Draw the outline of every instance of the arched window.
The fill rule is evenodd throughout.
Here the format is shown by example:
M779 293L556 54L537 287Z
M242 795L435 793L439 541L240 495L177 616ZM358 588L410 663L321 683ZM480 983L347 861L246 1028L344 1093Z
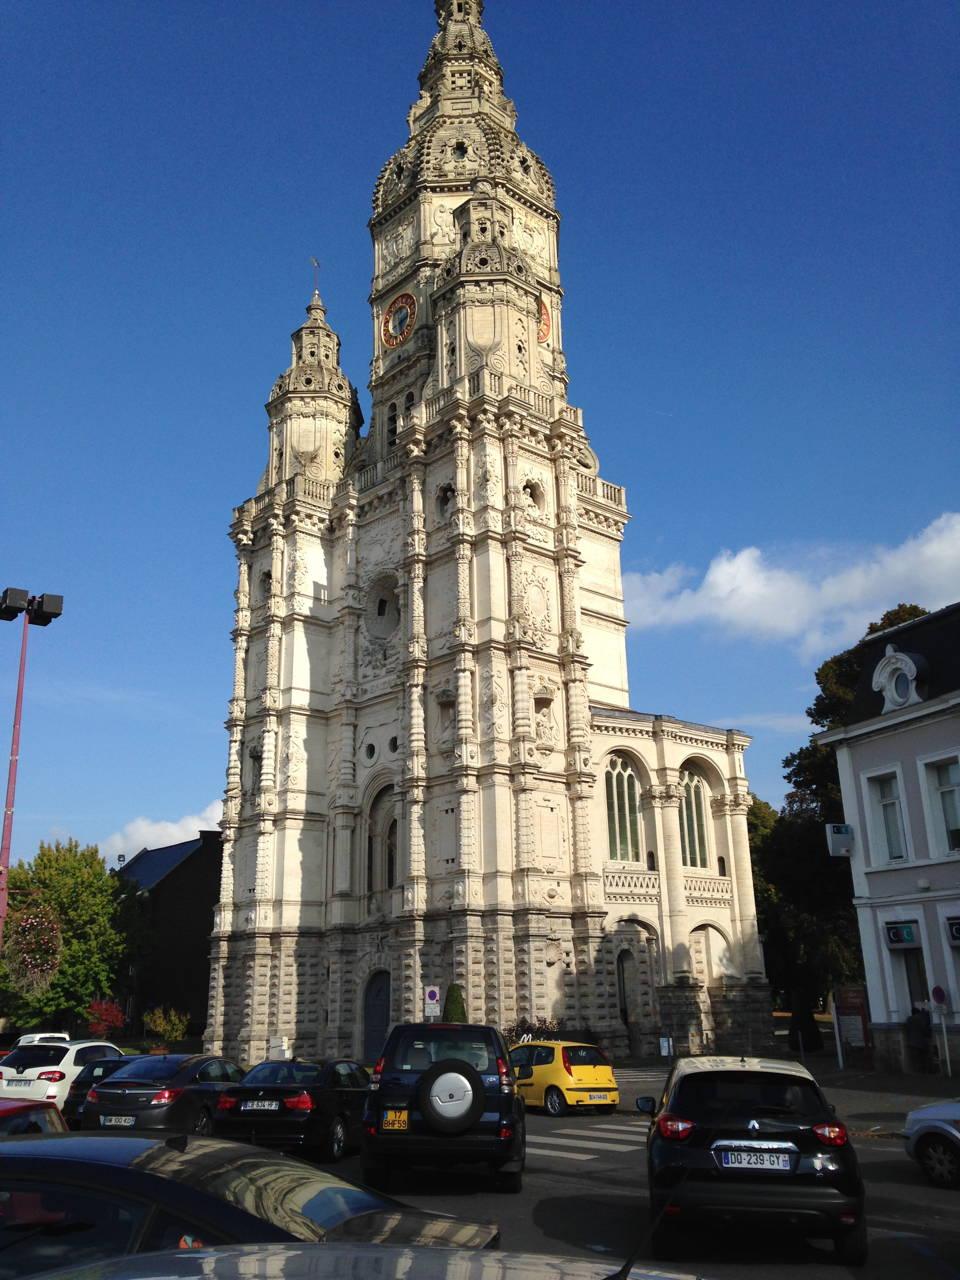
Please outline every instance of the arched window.
M611 756L607 764L605 780L609 847L610 859L639 862L642 857L639 828L639 778L635 767L627 757L617 754Z
M683 865L696 868L705 868L708 864L708 856L705 815L706 807L706 787L699 775L685 770L680 772L680 827L682 858Z
M718 875L722 877L727 877L727 866L725 857L721 855L717 860Z
M393 819L388 827L385 840L385 861L386 887L391 888L395 885L396 881L397 837L398 828L396 819Z
M378 793L369 810L367 831L365 891L367 895L380 894L396 885L398 868L398 827L393 786L388 786Z
M646 857L647 870L652 872L656 870L656 856L653 850L648 850Z
M404 425L409 425L411 413L415 403L415 396L413 391L408 391L405 396L404 401Z
M397 440L398 420L398 412L396 402L390 402L388 406L387 415L387 449L394 449Z

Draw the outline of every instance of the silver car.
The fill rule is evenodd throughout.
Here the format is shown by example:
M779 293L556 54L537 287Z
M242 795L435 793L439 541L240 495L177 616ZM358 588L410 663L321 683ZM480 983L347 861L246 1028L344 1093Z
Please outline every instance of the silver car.
M960 1187L960 1098L934 1103L915 1109L907 1115L904 1133L907 1154L918 1161L925 1176L934 1185L942 1187Z

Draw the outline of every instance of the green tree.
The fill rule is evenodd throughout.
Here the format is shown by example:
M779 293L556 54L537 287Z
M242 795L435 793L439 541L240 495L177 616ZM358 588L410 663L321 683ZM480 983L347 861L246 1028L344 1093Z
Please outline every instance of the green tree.
M464 997L462 989L458 984L453 983L448 986L443 1006L442 1021L449 1023L463 1023L467 1022L467 1016Z
M776 997L794 1011L808 1010L837 983L856 979L863 973L849 862L828 855L823 825L844 820L835 749L810 742L784 758L785 777L792 787L779 814L770 822L771 806L756 801L748 818L760 933L763 937L768 977ZM816 729L836 728L847 722L863 667L863 641L825 660L815 672L819 692L806 712ZM923 615L928 611L916 605L899 604L869 626L863 638Z
M117 967L124 949L124 940L116 925L120 890L116 877L110 875L95 845L81 847L76 840L41 845L33 862L19 861L10 871L11 904L38 902L51 911L59 921L62 943L60 962L48 988L30 997L14 990L5 971L2 978L7 1009L19 1021L29 1024L42 1020L86 1023L86 1014L93 1000L113 990Z

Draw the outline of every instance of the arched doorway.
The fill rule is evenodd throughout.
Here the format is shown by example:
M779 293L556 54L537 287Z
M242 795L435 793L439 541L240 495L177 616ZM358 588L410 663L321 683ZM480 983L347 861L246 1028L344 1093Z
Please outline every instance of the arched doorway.
M383 969L372 974L365 989L363 1007L363 1056L365 1064L370 1065L376 1061L380 1054L388 1033L390 1017L390 974Z

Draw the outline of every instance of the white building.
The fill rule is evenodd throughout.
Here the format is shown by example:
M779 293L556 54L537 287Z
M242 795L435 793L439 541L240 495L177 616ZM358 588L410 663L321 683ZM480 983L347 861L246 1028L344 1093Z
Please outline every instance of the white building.
M515 115L476 0L437 0L438 28L420 76L421 95L409 112L410 139L384 166L374 190L372 420L366 436L318 293L268 402L268 463L255 497L236 509L232 529L238 557L235 688L230 708L222 894L213 942L208 1044L253 1060L277 1034L303 1052L377 1053L389 1021L421 1017L424 986L460 982L470 1018L508 1025L520 1018L557 1017L600 1034L611 1048L653 1051L659 1034L674 1035L676 1047L759 1043L767 1003L747 841L743 734L630 711L619 549L627 516L624 489L602 479L579 410L568 402L554 186L547 168L515 133Z
M816 741L836 747L846 822L853 828L852 871L876 1056L881 1064L899 1068L905 1064L904 1023L914 1005L931 1009L941 1055L940 1015L943 1011L954 1063L960 1054L960 663L960 603L932 614L870 636L861 646L862 674L848 725L816 735ZM933 998L937 987L946 999L940 1004Z

